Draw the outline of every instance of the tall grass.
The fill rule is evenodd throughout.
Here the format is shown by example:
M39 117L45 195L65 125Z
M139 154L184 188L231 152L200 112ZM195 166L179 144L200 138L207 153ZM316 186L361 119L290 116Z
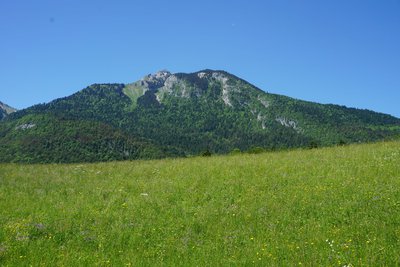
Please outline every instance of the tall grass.
M387 143L248 155L218 156L207 158L171 159L166 160L63 165L24 165L6 164L0 165L0 266L85 266L89 265L110 266L224 266L244 265L273 266L400 266L400 142Z

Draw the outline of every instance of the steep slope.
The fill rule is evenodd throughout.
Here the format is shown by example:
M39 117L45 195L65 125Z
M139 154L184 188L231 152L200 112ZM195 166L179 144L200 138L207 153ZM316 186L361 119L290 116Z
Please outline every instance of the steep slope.
M129 96L133 95L132 102L147 107L143 109L136 108L141 117L147 120L137 123L146 129L146 133L159 140L166 137L158 134L173 131L174 135L172 139L165 142L171 145L187 144L187 149L193 148L193 142L179 141L179 134L183 138L200 133L205 134L194 138L200 140L205 136L211 142L210 146L218 151L226 151L236 147L247 150L250 146L260 146L268 148L275 148L297 146L302 146L306 144L325 145L344 143L371 141L398 135L400 131L400 120L391 116L370 111L353 109L335 105L325 105L293 99L289 97L267 93L239 78L223 71L206 70L190 74L172 74L166 71L147 76L141 80L125 87L124 92ZM146 128L148 120L157 121L158 127L164 127L165 131L157 131L153 133L150 128Z
M116 126L125 114L124 109L129 107L131 101L122 92L123 84L94 84L68 97L57 99L47 104L39 104L12 114L0 125L0 162L27 162L34 163L57 162L87 162L117 160L125 160L159 158L174 156L184 156L183 152L170 148L163 148L144 138L138 137L124 131Z
M135 95L132 101L134 110L126 127L140 136L146 136L162 145L167 145L181 148L189 153L196 154L208 149L217 152L228 152L235 148L246 150L253 146L259 146L271 148L292 147L307 145L311 140L307 137L297 133L294 129L280 126L278 122L273 122L273 132L262 129L261 124L249 109L247 105L261 106L261 102L256 99L259 94L265 94L260 90L251 88L250 85L239 79L224 72L207 71L191 74L172 74L165 71L150 75L139 81L125 87L124 91L128 96ZM257 103L249 103L253 100ZM232 79L227 79L228 75Z
M12 113L16 111L17 110L5 104L0 101L0 120L4 119L7 116Z
M224 71L205 70L190 74L161 71L130 84L94 84L70 96L13 113L0 124L0 161L35 162L56 162L97 161L191 155L207 150L217 153L226 153L236 148L247 151L253 147L261 147L265 149L275 149L372 141L397 137L400 133L400 120L392 116L365 110L360 110L334 105L325 105L293 99L289 97L267 93L239 78Z

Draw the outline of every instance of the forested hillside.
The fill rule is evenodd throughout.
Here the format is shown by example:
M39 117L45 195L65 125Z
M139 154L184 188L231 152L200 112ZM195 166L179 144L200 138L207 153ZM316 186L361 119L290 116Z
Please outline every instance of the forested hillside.
M326 105L303 101L284 96L268 93L233 75L223 71L206 70L190 74L180 73L174 74L164 71L151 75L131 84L94 84L70 96L58 99L46 104L40 104L11 114L0 123L0 162L65 162L100 161L197 155L207 151L214 153L227 153L233 150L272 150L299 147L312 147L372 141L397 138L400 133L400 120L389 115L334 105Z

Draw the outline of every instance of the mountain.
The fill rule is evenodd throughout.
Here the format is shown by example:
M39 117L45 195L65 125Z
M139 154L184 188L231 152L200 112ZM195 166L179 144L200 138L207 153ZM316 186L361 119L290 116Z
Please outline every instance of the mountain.
M4 119L7 116L12 113L16 111L17 110L5 104L0 101L0 120Z
M324 146L347 143L375 141L400 137L400 119L385 114L335 105L326 105L299 100L284 96L268 93L241 79L224 71L204 70L190 74L161 71L130 84L94 84L68 97L57 99L49 103L36 105L9 115L0 125L0 162L66 162L123 160L194 155L207 151L214 153L226 153L234 150L281 149L286 148Z

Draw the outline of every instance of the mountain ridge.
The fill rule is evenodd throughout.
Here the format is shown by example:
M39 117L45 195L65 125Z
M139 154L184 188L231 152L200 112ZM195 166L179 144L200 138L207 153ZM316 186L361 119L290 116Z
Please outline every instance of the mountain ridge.
M322 104L300 100L281 95L269 93L228 72L207 69L192 73L174 73L164 70L146 76L135 82L127 84L94 84L69 96L57 99L45 104L36 105L9 115L0 125L0 148L7 152L0 153L0 161L35 162L62 162L120 160L144 158L157 158L171 156L197 155L205 151L216 153L227 153L233 150L250 150L256 147L264 149L282 149L298 147L328 146L338 144L375 141L395 138L400 135L400 120L391 115L330 104ZM69 151L69 156L64 156L62 150ZM95 129L92 134L90 124Z
M17 109L13 108L10 106L0 101L0 120L1 120L10 114L17 111Z

